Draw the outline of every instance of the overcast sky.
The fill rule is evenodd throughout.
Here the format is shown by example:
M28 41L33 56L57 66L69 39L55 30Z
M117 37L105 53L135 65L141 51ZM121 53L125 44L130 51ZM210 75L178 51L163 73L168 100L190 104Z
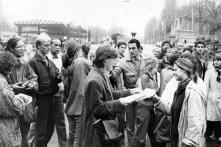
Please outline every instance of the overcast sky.
M120 26L129 32L135 31L138 32L138 35L143 33L145 24L150 17L155 16L160 17L162 8L164 7L164 0L0 0L2 3L3 16L7 19L12 22L19 20L41 19L54 20L59 20L67 23L71 22L75 25L82 25L83 27L94 26L98 26L103 28L107 30L113 25Z

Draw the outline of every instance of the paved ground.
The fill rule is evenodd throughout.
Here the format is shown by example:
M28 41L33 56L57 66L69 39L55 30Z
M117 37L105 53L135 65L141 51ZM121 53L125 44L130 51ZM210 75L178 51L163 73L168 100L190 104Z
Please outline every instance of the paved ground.
M48 147L58 147L58 143L56 131L55 131L49 144ZM212 142L206 143L205 147L221 147L221 144L220 144L215 141L210 141Z

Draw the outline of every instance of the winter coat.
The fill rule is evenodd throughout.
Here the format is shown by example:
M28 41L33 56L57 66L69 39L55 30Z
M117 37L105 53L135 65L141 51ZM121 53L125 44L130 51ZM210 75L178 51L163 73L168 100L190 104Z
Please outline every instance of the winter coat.
M22 108L22 105L17 103L16 103L13 91L10 86L7 82L4 76L0 74L0 118L0 146L3 147L20 147L21 145L21 134L19 125L17 116L18 117Z
M107 120L115 118L116 114L120 113L124 110L124 106L117 99L121 97L127 96L130 94L129 90L120 91L116 92L112 92L110 87L110 83L106 77L105 79L104 73L103 73L97 68L92 68L87 77L85 83L85 98L82 111L81 122L81 127L79 143L79 147L102 147L102 145L100 142L98 135L96 131L93 127L92 125L94 121L93 120L93 116L97 119ZM118 147L115 145L108 145L104 147Z
M82 57L81 57L73 61L70 67L70 80L71 82L69 94L67 101L67 103L65 109L65 113L68 115L81 115L82 108L83 104L84 94L84 86L86 78L91 69L91 67L86 59Z
M186 88L185 95L180 115L178 127L179 139L179 147L185 147L184 143L187 144L192 145L196 147L202 147L202 143L204 143L204 135L206 127L206 110L205 105L206 103L205 94L203 90L201 85L197 84L196 84L192 81L190 81Z
M218 73L216 72L215 68L211 68L211 69L207 71L205 75L205 79L204 81L206 86L206 90L207 106L207 120L212 121L221 121L221 110L220 106L221 102L221 82L218 82L216 78L217 78Z

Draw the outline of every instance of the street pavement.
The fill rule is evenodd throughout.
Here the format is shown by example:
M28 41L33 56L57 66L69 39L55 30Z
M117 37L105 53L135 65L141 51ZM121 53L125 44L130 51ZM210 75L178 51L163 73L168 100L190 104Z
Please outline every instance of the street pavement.
M55 131L49 143L48 147L59 147L58 144L58 140L57 136L56 131ZM217 141L212 141L208 143L206 143L204 147L221 147L221 144L216 142Z
M56 131L56 129L55 129L52 137L48 145L48 147L59 147L58 144L58 139ZM209 141L211 142L207 142L204 147L221 147L221 143L217 143L216 141ZM68 122L66 117L65 116L65 121L67 133L68 135Z

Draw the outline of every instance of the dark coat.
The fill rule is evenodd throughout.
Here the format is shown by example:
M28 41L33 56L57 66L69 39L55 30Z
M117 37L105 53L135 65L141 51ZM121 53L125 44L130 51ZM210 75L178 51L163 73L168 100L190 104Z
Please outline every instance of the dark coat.
M51 61L46 57L46 58L48 62L47 66L46 63L41 56L37 53L36 53L33 58L29 61L30 66L31 66L35 73L38 77L38 86L37 96L41 96L52 95L56 94L59 89L58 84L59 83L62 81L60 80L62 79L58 78L59 71L53 62Z
M90 71L91 67L88 62L85 58L79 58L75 60L74 61L70 67L70 80L71 82L69 94L67 101L67 103L65 109L65 113L68 115L81 115L82 108L83 104L84 94L84 87L85 81L87 76Z
M204 79L205 75L205 73L207 70L206 63L198 57L197 56L196 62L197 66L196 64L196 71L200 78Z
M79 147L102 147L102 145L99 140L97 133L92 126L93 120L93 116L97 119L101 119L106 120L115 118L116 114L121 112L124 110L124 106L121 104L119 100L113 100L116 99L126 96L130 94L129 90L120 91L116 92L112 92L110 86L109 82L102 72L98 69L97 68L93 68L88 75L85 84L85 98L83 107L82 111L81 124L81 130L79 143ZM104 146L107 147L114 146L116 147L116 145L112 145L108 146Z

